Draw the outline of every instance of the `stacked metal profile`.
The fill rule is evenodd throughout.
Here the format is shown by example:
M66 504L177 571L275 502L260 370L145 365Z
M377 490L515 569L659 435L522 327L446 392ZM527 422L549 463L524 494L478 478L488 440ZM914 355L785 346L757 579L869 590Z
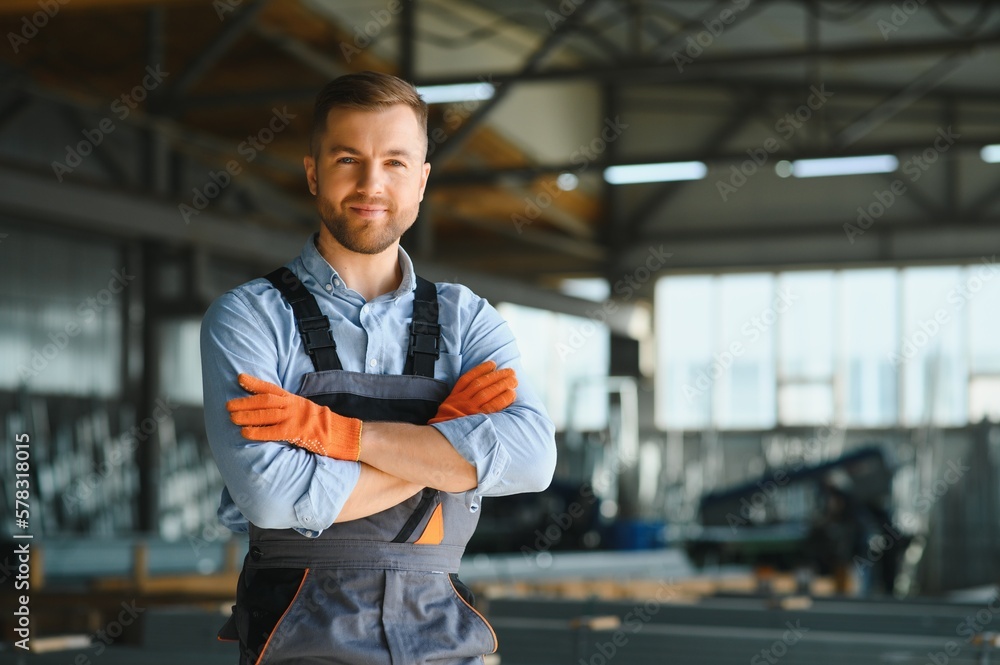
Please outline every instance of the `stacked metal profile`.
M13 441L16 434L28 433L31 445L30 531L37 535L85 534L104 537L129 534L136 529L139 486L138 450L157 436L161 450L159 476L159 534L171 539L192 535L207 540L225 540L215 514L222 482L201 431L201 409L179 407L171 414L157 421L154 433L144 433L135 426L135 407L127 402L103 399L22 394L0 393L0 423L4 441ZM0 460L0 507L13 502L13 455L1 455ZM14 513L12 504L3 511L3 520L9 522Z
M216 515L223 482L204 438L201 409L178 407L173 415L159 426L161 453L160 459L159 532L164 538L175 539L187 536L210 542L228 538L229 532L222 528Z
M121 424L133 417L129 405L109 401L61 396L50 398L26 394L12 395L8 393L4 397L4 440L13 441L16 434L27 434L30 442L30 529L33 534L82 533L105 536L134 529L138 479L134 448L112 433L124 430ZM0 491L5 499L13 498L13 473L7 468L13 461L5 455L0 465ZM14 514L11 510L4 513L5 518Z
M492 599L487 613L498 635L504 665L573 665L618 662L633 665L670 663L674 665L730 664L837 665L948 663L952 665L990 662L990 653L1000 621L987 603L967 604L927 601L811 600L803 610L780 609L773 599L716 597L687 604L666 602L539 599Z

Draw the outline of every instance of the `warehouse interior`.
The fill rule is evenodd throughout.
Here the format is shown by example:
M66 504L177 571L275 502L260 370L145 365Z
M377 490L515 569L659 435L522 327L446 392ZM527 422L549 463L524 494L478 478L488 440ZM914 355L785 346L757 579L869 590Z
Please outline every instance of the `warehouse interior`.
M418 219L401 241L426 279L464 284L496 306L518 341L527 377L556 427L557 474L546 492L488 499L459 571L500 640L493 664L712 663L986 663L1000 644L1000 279L995 280L1000 232L1000 4L989 0L348 0L3 0L0 17L0 359L2 554L0 663L235 663L238 649L215 638L231 607L248 537L223 528L216 514L223 482L205 436L199 332L205 309L222 294L293 259L319 224L302 171L315 95L328 80L369 69L412 80L430 106L428 160L433 167ZM18 613L30 589L30 651L18 646L26 621Z

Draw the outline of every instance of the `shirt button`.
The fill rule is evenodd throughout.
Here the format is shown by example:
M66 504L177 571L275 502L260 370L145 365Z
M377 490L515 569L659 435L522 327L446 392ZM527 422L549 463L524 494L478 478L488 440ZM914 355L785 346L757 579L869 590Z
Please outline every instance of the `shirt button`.
M340 280L338 279L334 279L333 281L333 285L337 287L341 286L340 285Z
M370 360L369 363L371 367L376 367L377 365L377 360L373 358L373 359Z
M333 290L333 285L329 284L326 284L325 287L328 292Z

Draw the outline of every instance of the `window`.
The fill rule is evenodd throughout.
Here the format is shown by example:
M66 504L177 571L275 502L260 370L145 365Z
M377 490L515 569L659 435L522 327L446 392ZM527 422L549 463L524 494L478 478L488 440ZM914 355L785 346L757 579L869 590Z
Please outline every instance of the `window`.
M129 275L121 273L121 256L117 245L93 243L54 234L44 235L18 227L9 229L0 224L0 231L9 231L0 261L0 388L11 390L24 386L33 393L63 394L110 397L119 395L121 387L122 313L125 291L133 283Z
M500 303L497 308L508 324L517 342L528 384L538 393L557 429L598 430L608 426L608 399L606 389L610 356L610 334L607 326L589 318L578 317L507 303ZM562 289L571 295L597 301L607 297L608 291L606 280L566 280Z
M711 358L715 347L713 331L713 277L670 277L660 282L655 293L655 323L658 351L658 366L656 374L657 424L664 429L683 429L706 428L711 424L711 406L714 380L711 375Z
M929 268L908 268L901 271L902 300L901 327L896 350L890 357L899 379L903 397L903 425L916 426L932 423L940 425L958 425L967 421L967 406L965 400L968 372L963 350L965 311L957 311L948 298L959 288L963 271L957 267L933 267Z
M776 292L774 276L770 274L725 275L718 279L716 295L721 336L717 338L712 360L712 375L717 376L713 406L715 425L724 428L769 428L775 424L775 331L779 317L793 305Z
M172 400L180 403L197 406L201 406L203 401L200 350L200 319L173 319L164 322L161 326L162 344L162 354L160 360L161 392Z
M898 409L897 374L890 359L898 344L897 271L892 269L854 270L840 272L838 281L839 295L837 304L840 320L837 328L839 332L838 357L839 388L838 399L841 405L841 417L847 424L872 427L896 425Z
M768 274L728 276L717 278L703 276L666 278L656 291L656 328L659 349L657 379L657 422L660 427L671 429L703 428L711 425L730 428L770 427L774 422L774 329L778 314L776 308L786 309L775 289L773 277Z
M657 425L665 429L718 428L769 428L775 425L817 425L835 422L857 427L920 426L954 426L1000 416L1000 280L992 280L998 270L990 258L976 265L890 269L866 269L664 277L656 289L657 357Z
M778 292L788 309L778 317L778 420L786 424L823 424L832 422L834 415L834 331L835 287L833 275L830 271L817 272L785 273L778 279Z
M968 417L970 422L980 422L985 416L995 421L1000 419L1000 333L1000 279L993 279L997 272L997 267L987 259L982 263L966 268L964 279L949 296L949 301L956 310L968 309L969 381L969 408Z

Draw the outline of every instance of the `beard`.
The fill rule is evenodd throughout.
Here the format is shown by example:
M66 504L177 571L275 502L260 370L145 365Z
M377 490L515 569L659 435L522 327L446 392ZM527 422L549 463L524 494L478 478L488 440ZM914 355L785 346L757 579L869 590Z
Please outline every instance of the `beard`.
M419 204L415 205L408 209L398 210L388 201L358 197L344 200L338 211L329 200L319 194L317 198L317 206L322 222L337 242L347 249L357 253L369 255L379 254L393 245L416 220ZM351 204L363 204L384 206L387 210L384 220L376 220L350 219L346 211Z

